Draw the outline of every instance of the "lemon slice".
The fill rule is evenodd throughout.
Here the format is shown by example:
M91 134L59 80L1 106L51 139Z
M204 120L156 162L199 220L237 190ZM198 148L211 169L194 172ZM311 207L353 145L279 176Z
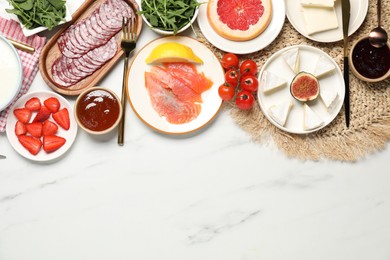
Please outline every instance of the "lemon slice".
M145 60L147 64L155 63L170 62L185 62L200 63L204 62L195 54L191 48L185 45L175 42L167 42L159 45L154 48L149 55Z

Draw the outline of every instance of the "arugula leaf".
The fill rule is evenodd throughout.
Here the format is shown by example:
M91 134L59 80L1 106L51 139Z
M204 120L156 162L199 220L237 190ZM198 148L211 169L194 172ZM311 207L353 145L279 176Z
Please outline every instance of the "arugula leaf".
M47 27L49 31L56 26L61 22L65 20L66 8L65 3L67 2L63 0L8 0L14 9L6 9L7 12L13 14L17 15L20 21L26 28L31 29L41 26Z
M143 10L137 13L144 15L152 27L166 31L171 31L175 34L182 28L189 23L193 16L195 12L196 8L198 8L201 3L196 0L141 0L141 9Z

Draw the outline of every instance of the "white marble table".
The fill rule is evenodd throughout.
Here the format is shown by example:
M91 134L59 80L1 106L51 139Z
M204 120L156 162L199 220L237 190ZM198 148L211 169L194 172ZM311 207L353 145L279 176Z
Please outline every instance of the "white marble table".
M0 160L0 260L130 260L174 259L187 260L320 260L390 260L390 174L389 167L390 149L376 153L356 163L298 161L286 157L273 147L252 143L246 133L234 125L227 112L223 110L212 124L196 134L178 137L162 135L151 130L140 121L128 105L126 118L125 145L119 148L115 133L104 139L95 138L80 130L74 145L62 159L49 163L35 163L23 158L13 150L3 133L0 137L0 154L8 155L6 160ZM120 94L122 65L120 61L99 85L112 88ZM38 74L30 90L50 90ZM139 46L156 36L144 27ZM82 1L69 1L74 11Z

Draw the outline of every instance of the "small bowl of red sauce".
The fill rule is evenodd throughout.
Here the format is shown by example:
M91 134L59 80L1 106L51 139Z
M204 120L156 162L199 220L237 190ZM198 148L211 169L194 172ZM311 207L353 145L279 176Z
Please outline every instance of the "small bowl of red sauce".
M384 80L390 76L390 47L389 43L381 48L377 48L371 45L369 41L368 37L363 37L356 42L352 47L349 57L349 62L351 69L355 76L361 80L368 82L379 82Z
M116 127L120 121L122 113L121 103L117 95L110 89L99 87L94 87L81 93L77 99L75 105L75 117L78 124L82 129L91 134L99 135L108 133Z

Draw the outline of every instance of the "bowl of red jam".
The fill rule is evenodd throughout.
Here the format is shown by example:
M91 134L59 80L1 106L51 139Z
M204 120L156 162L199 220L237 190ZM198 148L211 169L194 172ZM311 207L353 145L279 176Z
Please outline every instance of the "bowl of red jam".
M390 46L388 43L384 46L380 48L375 47L370 44L368 37L363 37L353 44L349 57L349 63L352 71L355 76L361 80L368 82L379 82L384 80L390 76Z
M100 134L106 134L115 128L119 123L121 119L122 111L121 103L117 95L110 89L99 87L94 87L82 92L77 99L75 103L75 117L78 124L82 129L91 134L99 135Z

